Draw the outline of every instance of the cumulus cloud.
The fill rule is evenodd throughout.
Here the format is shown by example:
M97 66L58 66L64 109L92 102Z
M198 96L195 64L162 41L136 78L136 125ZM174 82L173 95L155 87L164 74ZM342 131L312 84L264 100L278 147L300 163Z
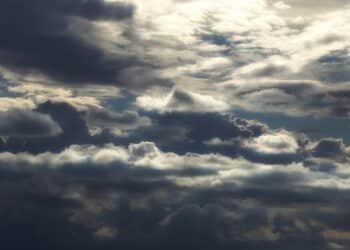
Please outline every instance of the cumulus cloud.
M264 134L250 141L246 142L246 147L251 150L255 151L256 153L269 155L288 154L296 154L299 148L298 142L296 140L294 136L289 134L285 131L280 131L282 132L277 132L273 134Z
M293 143L289 145L285 144L287 142L280 141L276 142L271 138L259 138L264 141L260 148L256 148L257 144L254 144L257 142L248 142L245 147L241 148L241 154L246 158L252 161L257 162L263 162L273 164L289 163L294 162L300 162L303 158L303 153L304 153L303 149L299 149L298 146L295 149ZM276 147L279 143L281 148L279 149Z

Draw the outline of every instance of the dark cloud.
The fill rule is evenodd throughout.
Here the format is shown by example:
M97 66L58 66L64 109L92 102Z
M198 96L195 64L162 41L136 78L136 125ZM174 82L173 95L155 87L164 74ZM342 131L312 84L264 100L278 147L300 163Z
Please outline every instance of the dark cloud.
M289 249L290 243L294 246L304 247L309 244L310 237L316 240L318 249L327 249L324 240L320 234L321 228L312 225L307 219L290 214L274 216L273 225L269 223L266 207L278 201L280 205L285 205L291 202L287 199L281 199L283 192L277 197L271 189L260 196L265 198L265 207L246 208L237 203L223 202L222 196L218 195L214 199L218 205L207 204L202 206L192 197L190 203L180 198L182 193L173 186L168 188L166 183L132 180L119 182L117 173L113 174L113 169L107 168L102 169L96 168L101 174L89 174L88 169L76 169L77 172L45 173L46 179L51 184L48 188L38 174L36 178L28 176L24 179L16 180L16 189L13 182L5 185L2 181L2 188L6 188L7 207L1 206L0 210L3 218L1 229L2 235L7 238L1 244L20 250L24 243L33 248L44 249L52 246L54 250L60 247L83 246L87 249L107 249L111 247L123 247L127 249L162 249L166 247L173 249L180 247L201 247L205 249L231 249L237 247L241 249L257 249L263 246L269 246L269 249ZM96 240L93 233L102 227L115 228L118 233L110 239ZM69 195L70 190L80 193L81 199L71 198L62 198ZM101 205L102 210L96 213L87 209L95 204ZM299 192L300 197L304 196L303 202L312 201L312 196ZM242 197L256 199L254 193L242 192ZM341 226L327 217L327 223L334 226ZM109 205L107 200L115 195L119 197ZM30 184L37 182L35 186L28 191L24 191ZM145 208L131 208L137 204L140 204L144 203ZM295 201L294 195L283 193ZM195 193L190 190L186 190L187 195ZM308 226L307 233L303 227L303 223ZM54 223L55 227L46 228ZM231 194L232 199L239 198ZM107 201L106 209L102 208ZM296 239L300 243L293 243ZM321 216L319 220L324 221Z
M26 138L45 137L54 136L60 134L62 131L61 127L48 115L43 114L27 110L22 110L15 109L0 113L0 135L4 137Z
M119 138L119 142L125 143L136 142L143 140L155 142L162 150L180 153L193 152L198 153L211 152L216 149L220 152L232 155L237 153L234 146L228 147L210 147L205 142L214 138L225 140L237 138L246 138L259 136L267 130L266 126L257 122L241 119L233 116L216 113L173 112L171 113L149 113L148 116L152 119L153 123L150 127L141 128L132 132L127 138Z
M114 129L122 131L137 130L140 126L140 129L151 125L151 120L145 116L141 116L136 112L127 112L119 113L111 111L107 109L92 109L86 112L81 112L71 105L67 103L49 101L38 105L35 111L16 111L3 113L4 118L0 125L0 131L7 139L0 148L2 150L13 152L22 152L43 153L47 151L51 151L58 152L71 145L93 144L100 145L118 141L118 137L109 131L109 129ZM90 134L90 127L98 126L105 130L95 135Z
M132 56L118 55L108 52L96 45L83 39L82 35L88 35L92 28L90 21L101 20L108 20L121 21L133 17L134 7L128 4L117 2L110 3L100 0L70 0L66 1L52 0L48 1L42 0L29 1L19 0L6 0L1 2L0 15L0 28L3 34L0 40L0 64L22 74L43 73L49 77L67 83L97 83L116 84L118 72L132 65L141 63Z
M45 114L49 114L61 127L64 132L64 134L67 139L69 138L72 140L83 140L89 136L88 128L85 121L82 117L80 113L72 106L66 103L45 102L45 103L39 105L36 110L41 113Z
M188 205L181 208L166 218L163 224L165 226L166 234L171 237L175 237L174 241L184 245L188 244L201 245L200 242L204 240L218 245L219 239L223 240L235 237L232 233L235 231L234 228L236 226L239 219L221 207L213 205L208 205L202 208L195 205Z
M71 104L47 102L39 105L36 111L49 116L63 129L61 134L45 138L32 138L10 137L4 145L3 149L12 152L22 152L43 153L47 151L58 152L71 145L78 144L78 145L89 144L100 145L111 143L127 146L131 143L138 143L142 141L153 141L162 151L182 154L191 153L218 153L233 157L242 156L251 161L275 164L286 164L303 160L305 155L303 142L297 138L288 138L293 141L273 145L273 152L267 153L245 146L245 143L269 132L265 125L255 121L242 119L229 115L223 115L216 113L188 113L184 112L162 113L148 113L141 115L135 112L128 112L120 113L105 109L93 109L87 112L78 112ZM144 143L142 148L138 148L134 155L143 156L149 152L144 150L154 150L154 145L150 143L148 149ZM98 126L102 128L101 132L94 135L90 134L88 126ZM262 144L258 147L264 148L272 146ZM126 132L114 133L114 129ZM301 147L296 149L293 147Z
M8 202L0 204L0 216L4 219L0 229L5 240L1 244L17 249L22 249L24 243L35 249L40 249L79 246L88 249L108 249L113 248L136 249L174 249L190 247L198 247L204 249L259 249L263 246L267 249L314 249L328 249L328 242L323 235L326 230L346 230L346 224L332 209L323 211L324 207L338 208L349 206L348 190L320 189L302 186L308 181L302 174L285 172L266 174L258 174L242 178L240 186L228 183L209 187L191 186L185 187L173 181L169 177L195 177L215 176L217 172L193 169L185 172L166 169L158 170L115 162L103 165L104 157L95 162L88 160L68 163L53 169L49 163L39 166L34 162L22 165L24 161L13 164L0 163L1 188L0 197ZM154 149L147 144L129 153L142 158ZM96 232L100 232L104 232L108 229L115 233L112 237L96 238ZM348 216L344 209L341 216Z
M341 139L328 138L320 140L317 144L316 144L312 150L312 154L317 157L331 158L342 157L343 157L349 154L348 153L346 147Z
M17 11L21 14L21 11L27 11L27 13L32 14L30 11L34 12L40 10L40 8L52 14L56 14L76 16L80 16L89 19L93 20L104 19L110 19L121 20L127 18L133 17L134 8L132 5L119 2L107 2L100 0L69 0L65 1L51 0L49 1L35 0L28 4L21 0L15 0L13 1L5 1L1 4L8 10ZM24 10L20 9L25 6L28 8ZM46 15L46 12L41 14Z
M75 108L68 104L64 103L60 103L46 102L38 106L34 114L38 116L29 121L27 120L28 125L26 126L29 128L33 127L41 119L36 119L43 117L47 119L47 117L51 117L51 122L60 128L60 134L50 134L45 138L27 138L24 136L17 136L10 135L5 147L7 151L16 152L22 152L26 151L36 153L51 151L59 151L72 144L81 144L88 143L90 140L89 130L84 119L82 114L78 112ZM21 120L17 120L16 126L22 128L22 130L26 129L23 123L26 120ZM43 131L43 126L36 131L40 135ZM26 117L31 114L31 112L25 112Z

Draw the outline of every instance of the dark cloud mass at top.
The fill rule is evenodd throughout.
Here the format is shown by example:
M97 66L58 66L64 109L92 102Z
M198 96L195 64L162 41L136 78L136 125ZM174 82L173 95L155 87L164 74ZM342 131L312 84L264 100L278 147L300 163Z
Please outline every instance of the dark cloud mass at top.
M69 83L104 83L115 84L120 70L134 64L138 63L136 58L130 58L122 55L116 56L108 53L95 44L83 40L82 35L91 32L92 21L101 21L105 20L120 21L132 19L134 11L134 5L122 3L106 3L101 0L71 0L67 1L51 0L37 0L33 1L15 0L6 0L1 3L0 16L0 27L2 31L0 42L0 52L2 65L21 74L30 74L35 73L44 74L53 79ZM78 26L72 29L74 25Z
M7 250L119 249L128 250L194 249L215 250L345 250L350 248L350 149L346 132L350 112L349 37L350 7L346 1L203 0L199 1L149 0L1 0L0 8L0 248Z

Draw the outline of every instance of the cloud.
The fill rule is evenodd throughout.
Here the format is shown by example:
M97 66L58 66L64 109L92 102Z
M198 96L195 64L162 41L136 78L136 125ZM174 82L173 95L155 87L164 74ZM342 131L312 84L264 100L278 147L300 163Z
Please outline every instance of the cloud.
M182 32L168 34L194 48L189 51L179 42L178 49L182 54L171 52L177 58L184 58L161 71L172 79L177 88L190 92L205 95L207 100L211 98L222 101L229 108L241 108L261 112L285 112L289 115L305 116L310 115L320 115L327 116L332 115L347 116L346 107L346 103L339 105L336 100L341 99L336 97L332 101L327 97L339 89L348 89L346 68L348 41L346 33L342 28L347 26L347 7L332 13L323 13L317 18L289 18L277 11L271 9L265 1L249 1L245 3L228 3L224 1L221 7L213 3L189 1L184 3L178 3L175 13L183 13L177 19L165 18L161 20L178 27L178 22L187 21L186 11L183 6L197 6L200 13L204 9L210 9L206 15L193 16L189 31L183 29L183 36L176 36ZM158 98L158 91L155 95L139 96L137 104L148 109L165 108L171 97ZM195 98L187 98L187 105L177 99L175 94L173 106L184 109L197 108L190 100ZM214 105L206 106L202 104L200 109L211 111ZM226 12L233 9L237 10L237 16ZM158 26L160 31L167 33L163 26ZM249 87L253 88L249 92L240 92ZM293 8L294 3L288 2Z
M241 159L234 159L214 154L209 155L197 154L180 155L162 152L153 142L142 142L125 148L112 145L98 147L91 145L73 146L59 153L45 153L37 155L0 153L0 170L4 181L0 185L7 190L7 201L18 208L22 203L25 214L7 216L3 225L8 225L4 235L14 232L14 225L22 225L16 235L21 239L26 234L31 236L31 226L36 225L37 230L45 232L45 225L32 221L28 221L27 214L36 219L41 208L46 212L40 216L51 218L50 223L56 220L57 228L70 228L78 238L78 245L83 246L86 241L91 242L90 249L97 249L102 242L111 246L123 246L133 249L134 239L158 247L191 245L195 246L214 245L220 249L237 246L253 247L256 241L273 249L289 245L303 247L307 246L310 238L315 239L320 249L329 243L328 239L338 242L339 238L331 237L330 230L338 230L342 227L334 214L322 209L326 205L335 208L345 201L337 198L348 196L348 189L336 190L333 185L342 179L331 173L323 174L311 171L299 164L283 165L255 164ZM193 164L198 167L217 169L210 175L176 175L169 170L187 168ZM40 176L44 174L49 182L49 187ZM69 246L73 241L62 234ZM49 229L46 233L50 240L53 232ZM33 182L37 183L27 192L27 187ZM322 181L333 180L323 187ZM51 241L41 241L41 244L48 245ZM313 213L311 217L307 216L312 208ZM141 236L147 234L147 239ZM315 203L319 205L315 210Z
M114 112L110 110L104 109L90 109L88 116L89 123L96 126L115 128L122 130L125 129L125 130L134 129L141 127L149 126L151 125L151 121L148 117L144 116L140 116L136 111L128 111L121 113Z
M208 96L194 93L184 90L175 88L166 97L160 98L149 96L141 96L137 98L137 105L142 108L146 110L155 110L163 112L173 112L175 111L180 112L184 112L188 111L193 112L206 112L225 111L230 107L224 102L216 99L211 96Z
M26 110L13 109L8 111L0 113L0 135L7 138L9 137L30 138L41 137L45 137L59 135L62 131L61 127L48 115L40 114L41 113Z
M21 152L25 151L38 153L48 151L59 151L70 145L77 144L88 143L91 139L88 127L83 117L83 115L72 106L66 103L60 103L46 102L41 104L33 111L25 111L21 112L22 116L27 119L22 120L21 116L14 116L19 121L17 126L20 131L26 131L26 129L31 129L39 135L43 133L46 137L31 136L9 134L6 143L5 147L7 151L16 152ZM57 126L59 129L59 133L54 133ZM42 125L35 128L35 124ZM35 114L35 116L30 116L31 114ZM27 124L23 124L23 122L27 122Z
M117 82L118 71L130 65L138 64L137 60L121 54L106 53L99 45L88 42L82 37L93 32L94 27L92 21L106 20L121 21L132 18L135 9L132 5L119 2L110 3L100 0L79 1L71 0L62 2L54 0L48 1L37 0L33 2L21 1L6 1L2 3L1 13L1 28L5 34L0 41L0 51L1 57L0 64L6 68L24 75L38 75L43 74L52 79L68 83L106 83L113 84ZM11 16L21 16L15 21Z
M341 157L348 156L349 152L348 148L346 147L341 139L327 138L325 138L316 143L314 147L311 149L312 153L315 157L319 157L323 158L324 157L326 158L331 157L329 158L336 157Z
M284 156L288 158L288 156L294 156L298 155L300 150L300 146L295 136L290 134L285 131L281 131L269 134L267 133L246 142L244 146L249 152L249 153L258 155L262 157L271 158L275 156L279 157Z
M290 6L284 2L283 1L279 1L275 3L274 6L276 8L282 10L287 10L291 8L291 6Z
M242 108L262 112L266 109L273 112L285 112L290 115L332 115L347 116L346 103L338 105L336 100L332 101L328 97L342 99L333 95L335 91L347 89L347 40L346 29L348 8L343 8L331 13L321 11L319 17L297 18L287 16L276 10L270 5L290 5L292 10L300 7L310 9L315 3L303 3L296 1L274 2L259 0L241 1L235 2L223 0L218 3L210 1L182 1L175 3L171 1L165 1L162 7L156 9L151 7L155 2L145 4L138 0L126 2L90 0L92 1L68 1L64 3L55 1L50 5L38 0L36 5L29 5L22 19L25 25L14 25L12 29L6 29L8 43L4 41L2 50L7 59L2 63L7 69L18 71L24 76L41 78L45 75L44 80L48 82L52 80L59 81L67 86L80 86L84 83L104 84L119 86L137 95L137 106L147 110L178 110L215 111L219 112L236 108ZM287 83L304 83L309 86L309 92L303 93L304 88L295 87L293 93L282 88ZM80 97L69 100L79 106L99 101ZM255 83L255 89L244 95L239 91L247 85L247 81ZM14 3L6 3L2 9L7 9L5 14L17 10ZM36 43L35 38L42 44L39 49L30 46ZM29 41L22 44L14 42L18 38ZM44 11L39 12L34 8L41 4ZM330 4L323 2L317 7L324 8ZM62 49L72 48L71 52L61 53ZM335 2L336 7L343 6L344 2ZM46 21L35 23L36 17ZM344 86L329 85L336 82ZM21 32L21 27L27 27L25 32ZM164 93L172 87L173 91ZM56 30L54 34L47 30ZM24 36L31 31L31 36Z
M256 137L267 131L267 127L259 122L242 119L229 115L224 115L216 113L172 112L164 112L166 113L148 114L152 121L152 126L142 128L131 131L127 136L117 135L116 141L123 144L136 143L143 140L155 142L162 150L184 154L188 152L199 153L218 152L231 156L237 154L237 149L234 144L227 148L213 147L206 143L210 140L216 138L223 140L236 140L237 144L244 138Z
M240 109L256 112L265 113L267 109L269 113L284 113L290 116L304 117L309 115L319 117L327 117L332 116L343 117L347 117L349 112L347 107L349 99L347 97L348 84L330 86L326 86L318 81L283 80L279 81L271 80L258 80L254 81L245 81L237 83L223 85L222 89L226 94L235 96L230 105L236 106Z
M41 104L49 101L57 103L67 103L73 106L79 110L83 110L101 107L101 101L107 98L108 94L113 96L117 96L119 92L114 88L103 87L94 90L90 94L91 90L87 87L77 89L73 89L62 86L46 85L48 86L43 85L39 83L34 83L26 82L28 83L16 84L11 84L7 87L7 91L9 95L16 95L21 96L15 99L18 106L22 102L31 104L30 108L34 109L33 108Z
M97 239L104 240L116 238L118 234L118 230L117 229L105 226L103 227L102 227L95 232L95 236Z
M117 1L113 0L13 0L0 3L0 83L0 200L0 230L2 248L7 249L144 249L240 249L244 250L261 249L314 249L323 250L348 248L350 231L349 220L350 160L346 137L336 130L335 120L345 124L349 115L349 10L344 0L329 1L209 0L150 0ZM297 122L300 127L318 121L318 133L302 134L293 130ZM335 134L345 138L328 138L328 134ZM240 118L237 114L248 117L253 120ZM286 124L284 128L275 124Z
M325 1L321 0L321 1L312 0L307 2L300 0L285 0L284 2L292 7L290 11L293 16L302 14L305 15L318 15L324 13L341 9L345 7L348 3L346 0L336 0L331 2L329 1Z
M213 243L220 240L236 237L234 228L236 224L240 219L240 215L234 212L225 211L222 207L213 205L207 205L202 208L195 205L187 205L167 217L162 223L162 224L167 232L185 245L187 241L193 244L199 244L199 241L205 239Z
M249 161L266 163L273 164L285 164L302 161L304 159L304 155L306 151L302 145L299 145L299 140L297 143L297 138L292 137L290 142L285 141L283 138L278 138L278 133L274 135L265 134L257 138L239 139L222 140L218 138L214 138L208 141L204 142L207 146L216 152L219 152L225 155L229 155L231 156L235 155L241 156L249 160Z

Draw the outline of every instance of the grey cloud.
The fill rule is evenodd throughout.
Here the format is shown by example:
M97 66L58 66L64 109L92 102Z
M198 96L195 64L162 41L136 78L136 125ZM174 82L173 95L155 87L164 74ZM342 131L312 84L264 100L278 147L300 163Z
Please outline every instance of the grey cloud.
M0 135L8 138L10 137L25 138L46 137L58 135L62 132L61 128L49 115L45 115L40 113L27 110L19 110L15 109L0 113Z
M308 180L301 174L285 172L258 175L252 170L251 178L242 178L239 186L230 184L230 180L226 183L212 187L183 187L168 179L175 174L164 169L162 174L116 161L109 164L102 164L108 157L98 157L96 161L90 160L99 153L83 151L89 159L73 162L75 153L70 154L72 158L58 168L53 168L47 165L36 166L38 160L24 166L24 158L15 165L1 163L0 170L3 177L1 187L7 193L1 192L14 207L24 206L20 217L12 214L3 221L9 231L3 231L5 236L15 231L15 225L20 226L22 230L17 231L16 237L24 240L25 235L33 237L29 228L35 225L39 232L45 230L45 226L27 218L37 218L39 210L47 211L42 216L51 218L49 223L59 223L56 228L69 228L76 236L86 240L80 242L80 238L74 240L62 234L68 247L73 241L80 246L84 246L83 242L91 242L88 249L99 249L100 240L96 242L94 234L102 227L114 228L119 232L114 237L102 240L110 247L141 248L133 245L135 239L143 245L157 247L183 247L189 244L194 247L206 246L210 249L228 249L241 246L245 249L254 249L263 245L273 249L293 247L306 248L310 239L318 239L317 249L325 249L328 241L321 234L325 231L343 227L332 214L326 212L327 218L317 215L322 213L322 206L329 205L335 208L348 201L336 197L346 197L349 192L326 189L308 188L303 186ZM142 159L155 152L155 146L151 143L141 143L130 153ZM51 238L53 233L49 230L45 233L50 241L41 241L41 245L48 246L58 241ZM311 208L317 212L311 217L319 223L325 223L329 226L318 226L306 216ZM180 177L201 178L207 176L203 171L203 175L174 175ZM14 243L15 249L20 249L21 241ZM296 213L282 208L295 208ZM42 157L48 161L53 155ZM33 247L38 244L28 240ZM0 211L4 211L5 207L0 206ZM33 183L37 183L32 188L28 189ZM81 147L82 151L90 147ZM270 215L270 209L276 211ZM63 159L67 159L68 151Z
M349 68L350 58L348 49L339 50L333 51L312 62L305 66L302 70L306 74L306 78L308 76L324 82L330 84L349 82L350 78ZM342 40L338 38L334 38L337 40Z
M39 105L34 112L40 117L51 117L50 120L55 124L60 127L60 133L52 134L50 136L43 138L27 138L24 136L10 136L6 142L5 149L12 152L25 152L23 151L38 153L48 151L60 151L69 145L76 144L88 143L91 139L86 122L83 117L83 115L70 105L65 103L59 103L47 102ZM29 128L35 124L32 119L30 124ZM25 117L32 113L25 111ZM25 126L21 126L22 129L25 129Z
M120 129L134 129L140 127L149 126L151 125L151 121L148 117L144 116L140 116L136 111L128 111L121 113L114 112L110 110L106 109L95 109L88 112L88 120L89 124L95 125L103 127L114 127Z
M327 158L331 158L344 157L348 155L349 154L348 150L341 139L327 138L319 141L311 150L312 154L316 157Z
M82 1L78 0L60 1L52 0L48 1L36 0L32 2L20 0L10 1L6 0L1 3L1 28L5 35L1 37L0 42L1 65L22 75L33 74L42 74L66 84L89 83L117 84L118 72L132 65L143 64L133 56L120 53L109 52L92 42L91 39L95 40L98 38L91 36L90 42L85 41L82 36L89 36L93 29L93 24L89 21L112 19L116 21L121 21L133 17L134 7L128 4L117 2L110 3L100 0L94 0ZM76 18L87 18L85 21ZM14 20L14 16L19 17Z
M213 147L206 145L206 142L214 138L218 138L223 140L228 139L237 139L255 137L260 135L267 131L267 127L265 125L255 121L250 121L227 115L223 115L216 113L170 112L172 113L152 113L148 115L152 120L152 126L141 128L137 130L131 131L128 137L117 136L117 142L127 144L131 142L138 142L143 140L155 142L162 150L167 151L181 153L191 152L200 153L209 152L215 150L222 153L230 155L236 155L237 151L235 147Z

